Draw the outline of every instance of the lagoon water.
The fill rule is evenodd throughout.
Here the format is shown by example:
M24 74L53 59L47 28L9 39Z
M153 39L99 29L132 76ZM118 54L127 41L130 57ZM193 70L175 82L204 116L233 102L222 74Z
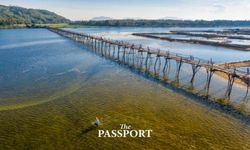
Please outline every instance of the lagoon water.
M235 50L228 48L218 47L206 45L193 44L187 43L172 42L159 40L155 39L151 39L143 37L137 37L130 34L135 33L139 33L137 32L146 33L151 33L168 32L172 30L206 30L203 28L128 28L130 27L124 28L90 28L66 29L72 31L92 34L114 39L127 41L131 43L140 44L151 47L151 48L164 50L176 53L183 54L188 56L193 55L191 56L197 57L204 60L208 60L212 59L214 62L218 63L233 62L231 61L249 60L250 58L250 52L244 51ZM224 28L207 28L205 29L221 30Z
M8 29L0 31L0 149L250 149L250 124L235 118L227 113L202 103L196 98L148 79L125 67L96 55L81 45L53 33L45 29ZM69 29L76 31L102 35L109 37L145 44L149 46L163 48L167 47L178 49L177 53L193 54L204 59L211 57L216 61L221 62L249 58L250 54L245 52L212 47L187 44L188 46L178 43L171 43L131 36L129 33L137 31L161 31L157 29L126 28L91 28L87 29ZM98 128L106 130L119 129L122 123L130 124L133 129L153 129L152 138L97 138ZM101 120L101 126L97 128L90 128L96 116Z

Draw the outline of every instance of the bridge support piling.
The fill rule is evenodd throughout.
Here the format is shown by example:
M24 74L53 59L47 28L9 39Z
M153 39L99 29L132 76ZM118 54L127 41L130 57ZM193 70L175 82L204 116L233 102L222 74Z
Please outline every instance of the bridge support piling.
M194 81L194 77L195 79L196 74L199 70L201 68L200 64L200 60L195 64L191 64L192 66L192 76L190 82L193 87ZM192 56L189 57L191 58L189 59L194 60L194 57Z
M183 63L182 59L184 58L180 57L180 60L176 60L176 71L175 80L178 84L179 83L179 79L181 68ZM177 55L177 57L178 57L178 56Z

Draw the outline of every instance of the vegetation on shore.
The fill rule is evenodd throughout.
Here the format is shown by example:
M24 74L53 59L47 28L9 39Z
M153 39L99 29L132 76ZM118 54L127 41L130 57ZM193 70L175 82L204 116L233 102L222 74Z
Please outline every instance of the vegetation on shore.
M24 28L28 27L24 24L15 24L11 25L0 25L0 29L5 29L18 28Z
M54 28L95 28L96 26L85 25L81 25L67 24L50 24L46 26L49 26L47 27Z

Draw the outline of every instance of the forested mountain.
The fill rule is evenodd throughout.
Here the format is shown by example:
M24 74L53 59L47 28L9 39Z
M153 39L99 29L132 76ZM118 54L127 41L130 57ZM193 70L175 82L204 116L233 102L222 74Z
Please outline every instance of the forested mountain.
M0 25L4 25L23 24L43 24L62 23L67 23L71 21L69 20L56 14L56 13L45 10L35 9L28 9L20 7L12 6L6 6L0 5Z
M122 20L108 20L98 21L94 20L86 21L79 21L71 22L71 24L83 25L96 26L115 26L134 27L234 27L245 26L250 27L250 21L241 20L237 21L227 20L216 20L212 21L200 20L175 20L171 19L149 20L144 20L142 19L138 20L128 19L124 19Z

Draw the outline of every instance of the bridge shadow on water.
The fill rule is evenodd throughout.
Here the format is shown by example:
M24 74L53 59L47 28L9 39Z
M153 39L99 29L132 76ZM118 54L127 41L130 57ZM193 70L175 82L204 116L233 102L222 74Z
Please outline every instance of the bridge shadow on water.
M76 136L81 137L82 137L88 133L97 129L97 126L93 125L90 126L84 129Z
M109 61L113 63L112 64L116 65L119 67L125 68L131 72L132 73L138 76L157 83L174 92L185 96L189 98L189 100L192 100L199 103L207 106L208 108L213 109L214 109L221 112L222 113L229 115L242 122L246 124L246 125L250 125L250 115L247 114L235 109L233 106L228 105L224 105L209 98L204 96L201 96L191 92L192 91L188 91L188 89L183 89L185 88L175 86L170 83L168 83L163 80L158 79L151 75L147 73L141 71L135 68L133 68L125 64L115 62L114 60L111 60L107 58L103 57L104 58ZM102 57L102 56L96 54L97 56Z
M193 93L187 89L180 87L175 86L170 83L167 83L166 81L155 78L156 77L145 72L143 72L138 69L131 67L126 64L120 63L115 60L107 58L104 56L102 56L94 52L89 48L85 47L86 50L91 53L99 57L101 57L108 61L112 63L112 65L117 65L115 66L121 67L126 69L132 73L138 76L157 83L169 89L174 92L185 96L189 98L189 99L207 106L208 108L218 110L216 111L220 111L220 112L231 116L248 125L250 125L250 116L245 113L241 112L238 110L237 110L232 106L228 105L224 105L220 103L208 98L208 97L198 95L194 93ZM86 129L84 133L90 132ZM90 131L93 130L93 126Z

